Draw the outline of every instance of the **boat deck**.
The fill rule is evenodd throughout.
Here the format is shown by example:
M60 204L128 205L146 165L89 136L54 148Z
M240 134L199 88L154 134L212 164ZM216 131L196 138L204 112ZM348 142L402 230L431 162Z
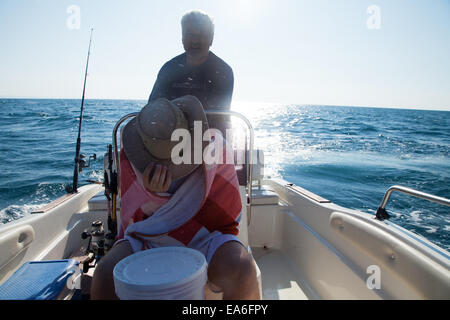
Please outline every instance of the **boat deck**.
M299 277L295 274L288 257L285 256L281 250L261 248L252 248L252 253L257 264L261 271L262 281L262 288L263 300L307 300L309 299L302 289Z

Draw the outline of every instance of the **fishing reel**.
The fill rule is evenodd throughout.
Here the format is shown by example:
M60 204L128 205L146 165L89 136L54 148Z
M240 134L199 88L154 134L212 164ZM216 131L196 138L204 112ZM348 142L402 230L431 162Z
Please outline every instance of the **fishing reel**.
M86 164L86 155L82 154L80 154L78 162L79 163L79 167L78 167L80 174L84 168L89 168L90 166L91 159L96 160L96 155L95 153L91 156L89 156L88 160L88 164Z
M86 164L86 156L83 154L78 155L79 149L78 147L77 150L77 154L75 158L75 164L73 186L67 185L66 185L65 189L67 193L77 193L78 185L78 173L81 173L84 168L86 168L90 167L91 158L92 159L96 161L97 157L95 153L91 156L90 156L88 160L88 164Z
M106 253L112 246L114 242L114 237L111 237L111 233L105 234L102 221L98 220L92 222L90 231L85 230L81 235L82 240L89 239L89 242L86 251L88 258L83 263L83 272L86 273L91 268L95 266L95 263L92 267L90 264L94 259L96 264Z

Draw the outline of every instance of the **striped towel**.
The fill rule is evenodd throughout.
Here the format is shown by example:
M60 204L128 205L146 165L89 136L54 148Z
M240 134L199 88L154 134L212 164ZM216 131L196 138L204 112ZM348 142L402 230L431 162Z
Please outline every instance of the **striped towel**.
M163 196L147 191L139 181L140 177L136 173L122 149L120 156L121 175L120 184L122 197L121 202L121 224L118 237L129 241L134 252L154 247L169 246L185 246L197 249L207 254L210 243L226 242L225 240L215 241L219 236L223 239L239 241L237 237L242 208L237 177L234 164L208 164L204 163L191 173L173 195ZM227 159L233 159L233 153L226 145L225 140L218 134L213 140L214 150L222 150L223 163Z

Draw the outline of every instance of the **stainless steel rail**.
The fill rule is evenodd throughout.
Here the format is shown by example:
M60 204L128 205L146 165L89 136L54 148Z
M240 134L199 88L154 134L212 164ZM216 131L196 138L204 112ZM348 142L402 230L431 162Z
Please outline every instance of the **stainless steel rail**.
M114 126L112 139L113 143L113 148L115 163L115 167L118 179L117 185L120 186L120 181L119 183L120 175L120 166L118 150L117 145L117 132L121 124L125 121L130 118L136 117L138 113L139 112L134 112L136 113L131 113L123 117L117 122L115 126Z
M450 206L450 200L445 198L429 194L413 189L402 186L394 185L387 190L381 203L377 211L377 219L382 220L390 218L385 209L391 195L395 191L396 191L412 196L430 201L438 203L443 205Z
M254 134L253 128L250 122L246 117L241 114L237 112L231 111L204 111L208 115L214 115L233 116L237 117L241 119L245 122L248 127L250 132L249 153L248 176L248 181L247 186L248 190L247 213L247 222L249 226L251 219L252 191L253 165ZM118 181L118 186L120 186L120 165L117 144L117 132L121 124L128 119L135 117L139 113L135 112L136 113L131 113L123 117L118 121L114 127L113 132L112 141L113 139L113 148L115 163L115 168L117 173Z
M251 219L252 192L253 165L253 160L254 138L254 131L252 126L250 122L246 117L241 114L237 112L231 111L206 111L205 113L208 115L221 115L225 116L229 115L231 116L235 116L241 119L245 122L248 127L250 132L249 153L248 176L248 182L247 186L248 190L247 215L247 224L250 225Z

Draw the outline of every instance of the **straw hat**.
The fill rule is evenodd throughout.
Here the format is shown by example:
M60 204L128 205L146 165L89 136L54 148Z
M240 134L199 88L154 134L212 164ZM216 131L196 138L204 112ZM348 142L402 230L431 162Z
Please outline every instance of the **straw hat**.
M195 96L184 96L171 101L164 98L157 99L149 103L140 111L138 115L125 126L122 135L122 142L125 153L129 160L136 169L143 173L150 163L166 165L172 174L172 179L175 180L186 176L195 170L199 165L194 163L194 121L202 121L202 134L208 130L208 122L201 103ZM189 141L171 141L172 132L177 129L184 129L188 130L190 134L191 158L189 163L173 164L171 157L173 147L181 143L187 146ZM202 152L209 142L202 140Z

